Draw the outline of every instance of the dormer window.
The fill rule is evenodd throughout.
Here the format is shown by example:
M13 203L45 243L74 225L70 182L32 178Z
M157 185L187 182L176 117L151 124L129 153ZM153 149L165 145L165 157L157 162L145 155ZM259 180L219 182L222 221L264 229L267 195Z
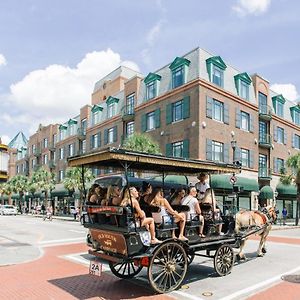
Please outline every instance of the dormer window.
M59 126L59 133L60 141L66 138L67 132L67 126L62 124L62 125Z
M95 125L99 123L100 121L100 114L103 109L104 108L99 105L94 105L91 111L92 113L92 125Z
M176 88L186 83L187 81L187 76L188 68L190 64L190 61L184 58L180 57L176 57L169 67L172 73L172 88Z
M214 56L216 57L212 57L206 60L207 69L209 77L209 80L213 83L221 87L225 86L224 85L224 72L227 67L226 65L220 56Z
M107 118L110 118L116 115L117 113L117 103L120 101L118 100L120 99L116 98L110 96L106 101L107 107Z
M285 99L282 95L279 95L272 97L273 107L276 114L277 115L280 117L283 117L284 115L284 104L286 100Z
M76 128L77 120L73 119L70 119L68 122L69 131L69 135L71 136L76 134Z
M161 79L161 76L157 74L153 73L149 73L145 79L144 80L146 91L146 95L145 93L146 100L149 100L154 98L158 96L159 83Z
M240 97L244 99L249 100L249 88L252 81L248 74L246 73L242 73L234 76L234 79L237 92Z
M297 104L296 106L294 106L290 108L291 114L293 121L296 125L300 125L300 108Z

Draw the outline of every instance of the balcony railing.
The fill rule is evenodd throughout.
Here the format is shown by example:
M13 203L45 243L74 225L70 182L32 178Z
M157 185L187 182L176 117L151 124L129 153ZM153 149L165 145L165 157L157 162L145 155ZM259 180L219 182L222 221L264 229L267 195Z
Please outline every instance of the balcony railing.
M258 178L262 180L271 180L272 178L272 170L271 168L263 167L259 167L258 172Z
M268 121L272 119L272 108L268 105L260 105L259 108L259 118L263 120L267 120Z
M271 148L272 146L272 136L269 134L260 134L259 137L259 145L262 147L267 148Z
M77 132L78 139L82 140L86 139L86 128L79 128L78 127Z
M134 106L132 105L127 105L123 106L123 107L121 111L123 120L126 121L133 119L135 114L134 110Z

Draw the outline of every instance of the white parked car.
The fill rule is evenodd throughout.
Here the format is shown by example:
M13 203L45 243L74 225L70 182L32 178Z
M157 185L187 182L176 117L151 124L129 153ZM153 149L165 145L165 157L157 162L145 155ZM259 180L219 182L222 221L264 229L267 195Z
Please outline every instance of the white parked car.
M2 205L0 208L0 214L3 215L17 215L17 208L15 206L9 205Z

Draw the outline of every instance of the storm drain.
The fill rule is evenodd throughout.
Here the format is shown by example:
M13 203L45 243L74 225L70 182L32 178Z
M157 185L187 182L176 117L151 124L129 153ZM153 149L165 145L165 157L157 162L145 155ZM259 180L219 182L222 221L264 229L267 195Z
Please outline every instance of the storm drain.
M300 275L284 275L286 276L282 276L281 279L288 282L293 283L300 283Z

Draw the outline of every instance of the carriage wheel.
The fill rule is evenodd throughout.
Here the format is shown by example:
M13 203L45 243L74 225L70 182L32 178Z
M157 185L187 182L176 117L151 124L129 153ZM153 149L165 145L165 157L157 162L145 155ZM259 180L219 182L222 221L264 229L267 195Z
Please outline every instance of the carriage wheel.
M187 256L185 249L179 244L174 242L168 242L158 247L153 254L152 258L151 258L148 270L148 278L151 285L154 290L160 293L165 293L170 292L178 288L184 279L185 275L186 275L188 263Z
M189 266L193 261L195 257L195 253L191 251L192 252L188 252L187 255L187 260Z
M109 262L109 266L113 274L118 277L124 279L128 278L132 278L136 275L142 270L143 266L136 266L133 261L123 261L119 263L111 262Z
M220 246L217 250L214 257L214 267L219 276L224 276L230 273L234 263L234 253L232 247L228 245L224 244L225 245Z

